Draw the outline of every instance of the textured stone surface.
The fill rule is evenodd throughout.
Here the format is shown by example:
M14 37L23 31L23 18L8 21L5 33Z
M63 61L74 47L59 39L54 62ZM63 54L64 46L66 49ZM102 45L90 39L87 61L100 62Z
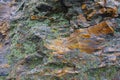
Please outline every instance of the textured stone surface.
M7 34L5 31L5 35L4 33L3 35L4 31L2 29L0 32L2 36L1 38L0 36L0 42L2 45L2 47L0 49L0 76L7 76L9 71L9 67L6 67L6 64L8 64L8 60L6 58L7 54L10 53L9 46L9 41L5 40L5 38ZM1 25L3 23L4 24L4 22L9 23L10 13L10 8L6 3L0 3L0 19ZM6 30L7 32L7 29L8 25L4 26L3 27L3 28L1 29L6 28ZM1 28L2 26L3 25L0 26ZM2 2L2 0L0 1L1 2Z

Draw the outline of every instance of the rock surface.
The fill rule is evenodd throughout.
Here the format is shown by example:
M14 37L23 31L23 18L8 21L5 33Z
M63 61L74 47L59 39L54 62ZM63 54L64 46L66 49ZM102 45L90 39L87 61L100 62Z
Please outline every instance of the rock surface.
M0 50L0 76L7 76L9 71L9 67L10 67L8 63L8 61L6 57L8 53L9 55L10 51L9 46L8 34L9 24L8 26L10 17L10 11L11 9L8 4L4 3L3 2L2 0L0 2L1 2L3 3L0 3L0 24L1 22L0 29L1 27L0 31L1 35L0 40L1 45Z

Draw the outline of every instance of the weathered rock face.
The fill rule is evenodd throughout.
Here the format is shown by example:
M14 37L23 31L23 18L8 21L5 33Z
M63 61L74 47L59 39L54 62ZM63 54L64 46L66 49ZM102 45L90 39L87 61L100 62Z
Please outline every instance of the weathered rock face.
M1 3L11 2L13 0L0 0L0 4Z
M10 13L11 9L8 4L4 3L0 3L0 76L7 76L9 72L9 69L10 65L8 63L8 59L6 58L7 54L8 54L10 53L9 42L10 44L9 39L8 35L10 26L9 25Z
M107 42L112 38L114 37L114 32L116 27L115 22L115 18L113 18L118 16L118 9L115 5L109 6L107 1L107 7L102 4L101 5L102 0L98 1L88 0L33 0L27 0L24 2L20 4L23 6L18 7L15 17L17 16L17 18L14 18L11 29L11 33L10 35L12 40L11 49L11 53L12 53L9 58L15 63L16 63L11 72L9 76L9 79L17 79L34 80L35 78L39 80L62 80L66 79L71 80L78 79L83 80L87 80L88 77L92 80L100 78L101 79L105 79L107 78L112 80L113 76L108 76L107 77L108 72L103 69L102 67L114 65L114 64L118 66L119 68L119 61L118 54L113 55L105 54L111 52L107 47L105 50L106 45L105 42ZM118 68L116 68L115 66L115 70L111 71L109 75L111 75L111 72L116 72ZM84 52L89 52L92 54L87 54ZM70 31L71 28L74 31ZM97 55L91 55L95 53ZM105 71L106 72L102 74L101 73ZM113 68L107 67L108 68L112 69ZM118 62L116 61L118 58ZM106 76L102 75L105 74ZM110 36L112 35L113 37ZM110 39L107 38L109 37ZM93 71L95 70L96 72Z

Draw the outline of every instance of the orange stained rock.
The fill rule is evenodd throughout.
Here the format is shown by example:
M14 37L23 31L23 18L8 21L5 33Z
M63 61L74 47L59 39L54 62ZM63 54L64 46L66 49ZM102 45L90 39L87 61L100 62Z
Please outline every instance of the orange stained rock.
M51 54L65 54L63 53L71 50L65 46L64 45L64 41L60 39L56 39L56 40L51 41L51 44L44 45L49 49L53 50L55 51Z
M86 9L87 9L87 8L86 4L82 4L81 9L84 9L82 10Z
M108 7L106 8L102 8L97 12L100 14L110 14L112 16L110 17L114 17L118 16L118 11L117 7L112 7L114 8Z
M86 18L82 15L84 14L81 14L77 16L77 20L79 20L83 22L87 22Z
M87 16L88 21L89 20L96 14L96 10L94 10L89 14Z
M8 29L9 31L9 26L8 22L3 21L1 22L0 23L0 33L5 36L5 39L8 39L8 31L9 33Z
M47 48L54 50L54 52L52 53L57 54L63 54L69 51L77 48L78 49L82 52L90 53L94 53L93 52L101 49L105 46L100 46L99 44L105 40L103 39L96 39L98 36L103 35L108 35L110 33L114 33L114 31L113 27L114 27L110 21L104 21L100 23L93 26L88 27L90 28L83 29L79 29L77 30L68 37L65 39L59 39L53 40L51 44L47 45ZM97 37L94 37L95 36ZM92 38L93 37L95 38Z
M85 38L79 37L71 37L67 38L67 40L65 44L63 45L65 46L71 50L74 49L78 48L76 49L80 49L81 52L91 53L95 51L99 50L103 47L99 46L99 45L101 41L105 41L103 40L99 41L99 42L95 40L90 38L87 38L83 37Z
M0 64L0 68L9 68L11 66L8 64Z
M35 15L31 15L30 18L32 20L38 20L39 18L39 17Z
M89 27L87 30L90 34L93 34L98 36L101 35L106 35L110 33L114 33L114 31L113 27L114 27L110 21L104 21L94 26Z
M110 33L114 33L114 31L112 23L109 21L104 21L98 24L85 29L81 29L77 30L72 34L71 35L71 36L67 38L67 40L66 44L69 49L73 49L78 48L82 51L84 52L91 53L94 51L101 49L103 47L97 46L102 42L100 41L101 42L96 41L93 39L90 38L94 35L98 36L101 35L108 35Z

